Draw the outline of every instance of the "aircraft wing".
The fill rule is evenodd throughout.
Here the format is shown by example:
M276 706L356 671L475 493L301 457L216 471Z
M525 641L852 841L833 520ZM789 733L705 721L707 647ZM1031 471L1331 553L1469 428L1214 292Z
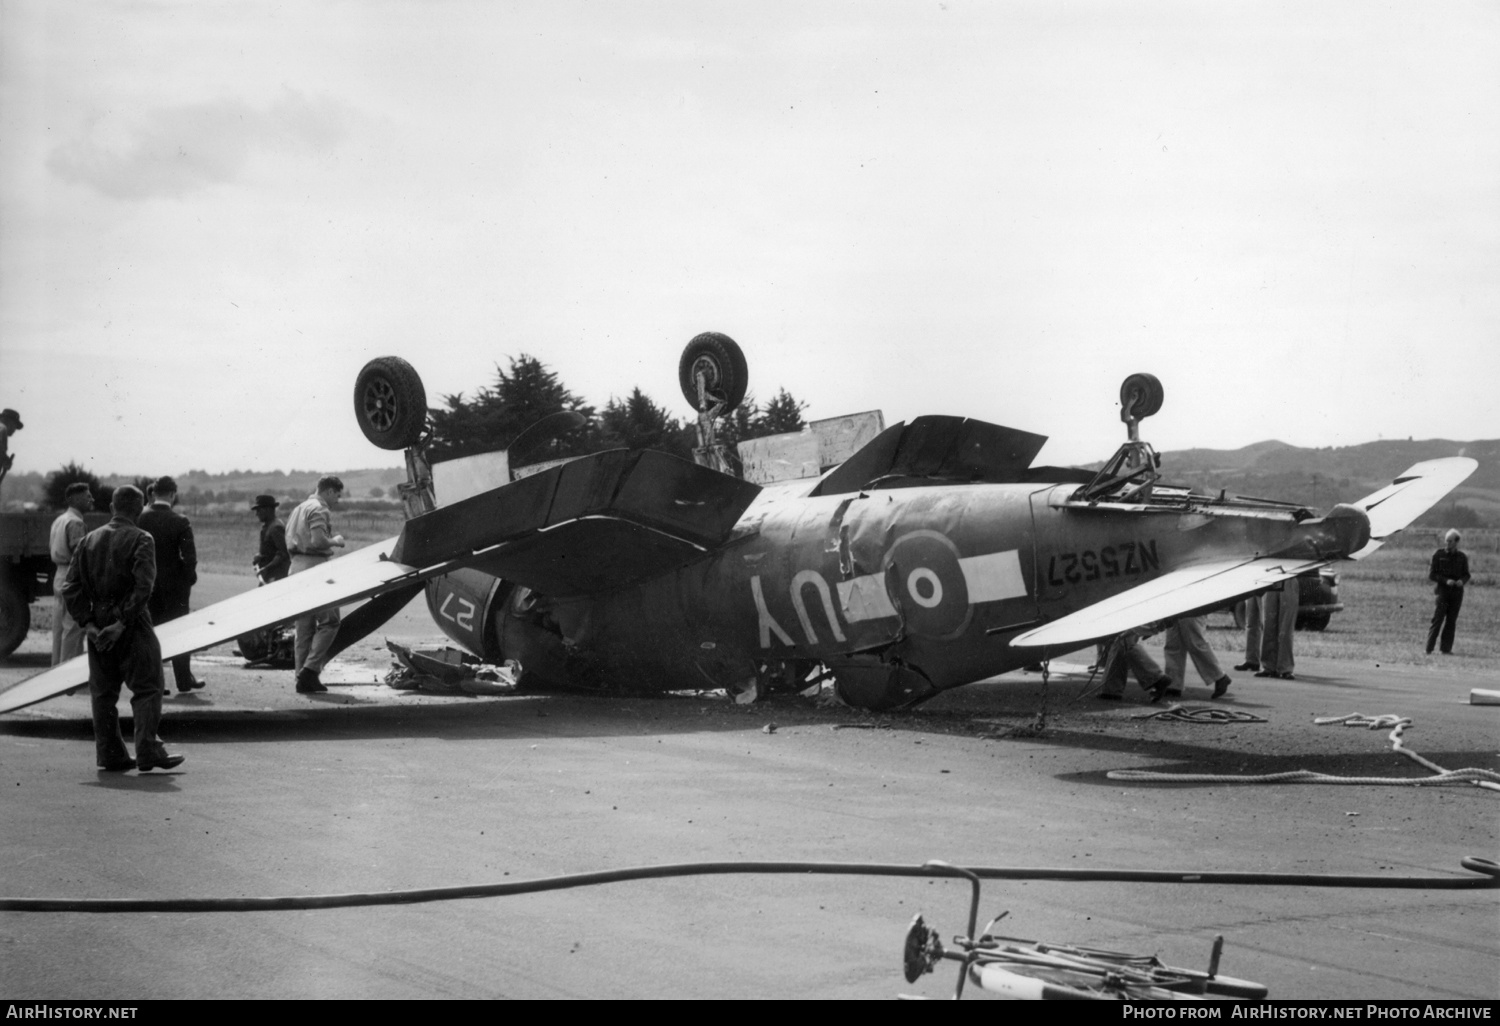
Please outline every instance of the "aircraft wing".
M612 590L673 569L727 542L760 487L657 451L610 450L582 457L408 520L394 559L421 566L446 558L461 558L466 565L562 599Z
M1433 506L1477 469L1477 460L1465 457L1449 457L1420 462L1407 469L1390 484L1353 504L1366 512L1370 520L1371 539L1365 546L1350 555L1350 559L1361 559L1378 549L1386 539L1402 530Z
M330 560L323 565L246 592L156 627L164 660L210 647L273 624L282 623L325 606L355 602L373 595L411 587L426 578L452 569L456 561L441 562L423 569L389 559L398 539L391 538ZM88 663L86 654L25 679L0 692L0 714L13 711L63 693L88 682Z
M1331 560L1258 558L1224 560L1182 567L1012 639L1011 644L1018 647L1078 646L1113 636L1142 625L1210 608L1278 583L1299 574L1329 564Z

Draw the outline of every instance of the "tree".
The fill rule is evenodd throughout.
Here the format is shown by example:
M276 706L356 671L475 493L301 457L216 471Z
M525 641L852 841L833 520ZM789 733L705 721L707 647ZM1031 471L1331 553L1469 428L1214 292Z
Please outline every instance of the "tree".
M380 499L384 497L385 492L381 487L375 486L370 489L369 494L372 499Z
M67 505L65 494L69 485L80 481L89 485L97 509L108 509L114 488L102 485L98 476L74 462L70 461L48 475L44 487L45 501L49 508L60 511Z
M636 387L625 400L610 399L600 417L600 448L656 449L690 460L696 437L693 429L670 415Z
M777 394L752 420L752 429L756 432L746 437L761 437L767 435L800 431L804 426L802 411L807 408L807 403L795 399L783 386Z
M521 432L544 416L563 410L578 412L593 422L596 411L565 388L555 373L530 355L523 354L510 360L508 371L496 365L496 382L491 386L482 388L468 401L461 393L442 397L447 409L431 409L432 434L427 453L434 462L508 447ZM597 440L597 431L584 429L551 444L551 457L582 455L593 450L590 445Z

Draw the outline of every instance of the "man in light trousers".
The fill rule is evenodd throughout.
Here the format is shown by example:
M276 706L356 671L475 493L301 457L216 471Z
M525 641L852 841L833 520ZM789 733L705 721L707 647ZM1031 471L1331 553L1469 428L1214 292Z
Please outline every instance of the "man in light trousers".
M315 493L295 508L287 519L286 540L291 560L290 574L294 574L321 566L345 543L343 536L332 532L331 512L342 496L344 487L339 477L327 476L319 480ZM339 609L335 604L297 618L295 622L295 691L305 694L327 692L319 677L336 637L340 621Z

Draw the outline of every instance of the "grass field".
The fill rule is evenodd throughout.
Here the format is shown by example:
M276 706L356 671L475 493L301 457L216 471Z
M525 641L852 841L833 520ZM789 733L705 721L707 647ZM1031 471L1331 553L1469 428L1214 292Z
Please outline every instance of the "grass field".
M259 550L259 521L247 510L244 514L202 513L191 517L200 569L210 572L242 574L254 578L250 560ZM334 511L333 518L335 531L344 535L348 551L400 534L404 518L399 510L378 513Z
M1363 561L1339 564L1340 598L1345 607L1323 632L1298 631L1294 648L1299 655L1402 665L1441 664L1444 670L1500 675L1500 531L1475 529L1466 532L1462 546L1469 555L1473 575L1461 614L1454 655L1448 657L1424 655L1426 633L1433 609L1432 585L1426 580L1431 556L1440 541L1434 532L1413 528ZM258 522L249 514L203 514L192 518L202 570L251 576L250 558L258 551ZM353 548L399 534L402 523L401 513L335 512L335 525ZM1208 637L1227 658L1226 667L1242 661L1244 632L1235 629L1228 615L1214 615ZM45 620L50 614L51 599L43 601L33 611Z

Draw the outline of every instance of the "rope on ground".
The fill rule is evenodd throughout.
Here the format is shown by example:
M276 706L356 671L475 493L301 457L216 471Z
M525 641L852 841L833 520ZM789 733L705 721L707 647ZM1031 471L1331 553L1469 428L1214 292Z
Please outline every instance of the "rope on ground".
M1141 720L1156 719L1195 723L1264 723L1269 721L1264 717L1240 710L1201 706L1197 707L1175 704L1167 708L1132 716L1132 718Z
M1448 770L1405 747L1402 733L1414 720L1393 714L1374 716L1354 713L1343 716L1315 718L1314 725L1340 724L1377 729L1392 728L1389 737L1394 751L1415 761L1434 775L1428 777L1412 778L1386 777L1347 777L1302 770L1252 775L1166 773L1141 770L1115 770L1107 773L1107 779L1130 781L1214 783L1315 783L1345 785L1441 786L1457 784L1466 784L1500 792L1500 773L1480 768ZM1169 719L1189 719L1181 716L1167 716L1180 708L1175 706L1156 714Z

